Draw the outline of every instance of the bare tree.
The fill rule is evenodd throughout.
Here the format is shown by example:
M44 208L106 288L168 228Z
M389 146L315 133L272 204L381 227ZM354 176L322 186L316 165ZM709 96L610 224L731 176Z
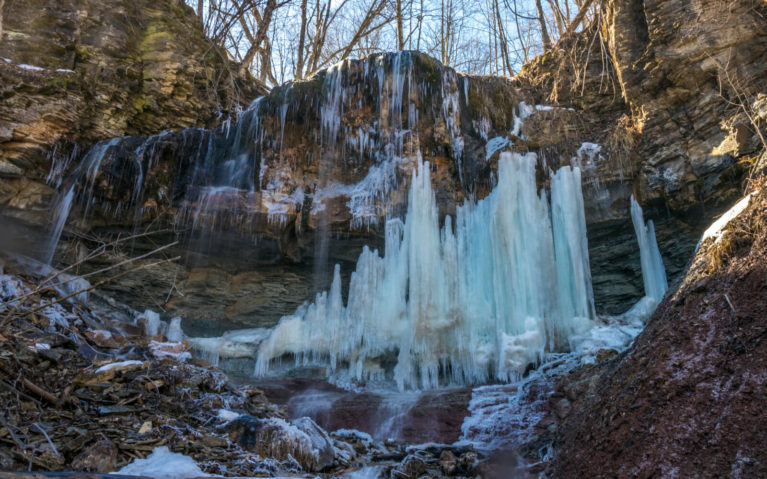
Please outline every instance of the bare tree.
M4 1L6 0L0 0L0 43L2 42L3 34L3 11Z
M308 0L302 0L300 9L301 13L301 21L299 33L299 37L297 51L297 59L295 69L295 79L303 79L304 63L305 47L307 28L307 6Z
M402 4L402 0L395 0L395 13L397 33L397 42L398 50L404 50L404 40L403 25Z
M540 0L535 0L536 8L538 12L538 19L540 23L541 34L541 38L544 50L550 49L552 45L551 40L549 36L547 27L546 23L546 19L542 5Z

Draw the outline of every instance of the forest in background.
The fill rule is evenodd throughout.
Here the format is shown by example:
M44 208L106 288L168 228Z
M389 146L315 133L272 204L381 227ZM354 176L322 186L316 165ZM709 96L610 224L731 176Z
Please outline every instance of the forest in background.
M559 39L598 18L599 3L591 0L205 0L185 0L197 13L209 38L228 50L243 71L248 71L270 87L295 79L302 79L347 58L357 58L384 51L414 50L426 53L457 70L479 75L513 76L532 58L542 53ZM605 42L600 33L594 41Z

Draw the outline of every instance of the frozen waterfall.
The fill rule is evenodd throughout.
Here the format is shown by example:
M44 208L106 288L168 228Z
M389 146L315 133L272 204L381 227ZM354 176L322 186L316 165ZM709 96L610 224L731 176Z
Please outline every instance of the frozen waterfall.
M536 363L546 351L569 349L568 338L589 328L595 318L579 170L568 166L551 175L551 204L545 192L537 193L535 177L536 155L503 153L498 165L498 185L486 199L458 206L455 221L449 215L441 229L429 163L420 161L413 172L406 220L390 219L385 227L385 257L365 247L350 280L348 299L344 306L338 265L329 291L318 294L313 303L303 305L292 315L284 317L259 348L255 374L266 375L273 361L291 353L298 364L325 364L330 374L346 374L358 380L382 379L388 375L382 360L396 355L396 366L390 371L399 388L433 388L445 383L476 384L494 379L507 381L519 377L530 363Z

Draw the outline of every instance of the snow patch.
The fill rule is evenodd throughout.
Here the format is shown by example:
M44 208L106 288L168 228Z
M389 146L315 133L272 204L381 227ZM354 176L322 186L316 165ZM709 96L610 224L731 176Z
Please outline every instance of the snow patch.
M33 65L25 64L19 64L15 66L21 69L32 71L44 71L45 69L41 67Z
M135 360L128 360L126 361L116 362L104 365L97 369L94 373L98 374L114 370L122 370L135 367L140 368L145 364L141 361Z
M229 422L239 418L242 414L225 409L219 409L217 413L217 418L224 422Z
M141 476L147 476L156 479L184 479L211 476L201 470L195 461L191 458L181 454L170 452L167 446L162 446L154 449L152 453L145 459L137 459L123 468L116 472L116 474Z

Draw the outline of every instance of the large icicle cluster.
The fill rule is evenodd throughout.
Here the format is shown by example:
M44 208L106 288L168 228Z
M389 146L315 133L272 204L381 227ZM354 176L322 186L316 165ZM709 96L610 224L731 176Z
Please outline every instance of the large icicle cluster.
M473 384L495 379L510 380L520 375L530 363L536 362L545 351L567 349L569 337L591 327L594 312L579 169L566 167L551 175L551 212L546 194L537 194L535 178L536 155L503 154L499 163L497 187L486 199L458 206L454 227L450 215L441 229L428 163L421 162L413 173L406 218L387 221L385 257L365 247L351 278L346 306L342 300L340 273L337 265L330 291L318 294L314 302L301 307L293 315L284 317L259 349L256 374L266 374L273 360L292 353L298 363L326 364L332 374L346 371L358 379L381 379L386 373L378 360L392 354L397 354L393 377L399 388L432 388L444 383Z

